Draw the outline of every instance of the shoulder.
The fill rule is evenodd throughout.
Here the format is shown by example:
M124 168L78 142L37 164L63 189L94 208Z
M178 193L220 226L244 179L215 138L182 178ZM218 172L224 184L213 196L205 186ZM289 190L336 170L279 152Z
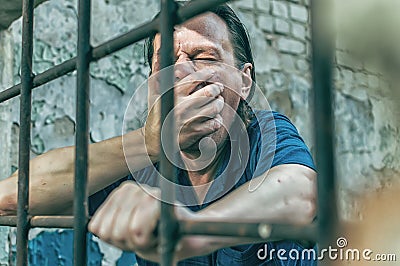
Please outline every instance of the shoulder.
M278 112L265 110L254 111L255 117L248 127L255 129L256 127L259 132L258 145L263 149L260 159L264 160L270 156L274 157L271 166L272 167L283 164L299 164L304 165L312 169L315 169L311 154L307 146L295 126L288 117Z
M278 130L283 131L279 129L289 129L294 131L298 133L297 129L287 116L275 111L263 110L257 110L255 111L254 112L254 117L251 122L249 126L250 127L260 127L260 129L276 128Z

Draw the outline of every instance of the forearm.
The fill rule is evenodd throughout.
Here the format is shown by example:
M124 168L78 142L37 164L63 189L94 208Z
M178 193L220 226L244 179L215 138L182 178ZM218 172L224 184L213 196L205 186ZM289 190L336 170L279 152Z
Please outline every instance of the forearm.
M30 214L54 214L62 212L72 206L73 200L75 165L75 147L65 147L48 152L31 160L30 165ZM90 195L129 174L129 169L126 163L125 155L130 162L128 166L137 170L145 167L152 162L147 159L144 143L144 139L139 129L124 135L124 141L121 137L117 137L93 144L89 145L88 184L88 190ZM18 172L15 172L11 177L0 182L0 215L12 215L16 213L17 195L17 180ZM131 149L125 149L124 155L123 141L126 147L135 147Z
M256 184L260 184L258 188L254 191L249 191L249 181L225 197L211 205L207 208L200 212L202 217L213 217L223 220L242 220L246 221L253 220L264 220L273 223L298 224L306 224L312 221L315 215L316 185L316 176L315 172L305 166L297 165L283 165L272 168L267 174L267 176L260 176L253 179L251 188Z
M50 214L53 210L52 205L60 207L61 210L68 207L71 202L65 195L72 194L73 186L72 188L73 162L73 147L66 147L50 151L35 158L30 161L30 192L30 210L34 213L36 209L45 211L43 214ZM12 215L16 214L18 178L18 171L8 178L0 182L0 214L5 215Z
M193 219L200 221L223 221L250 222L263 221L274 224L281 224L304 225L311 223L315 216L316 186L316 176L315 172L306 167L298 165L284 165L272 168L266 176L259 176L251 182L261 182L259 187L253 192L249 192L249 181L225 197L199 212L194 215ZM191 249L190 246L194 239L187 238L185 244L187 248L181 252L182 257L191 256L197 256L201 254L206 254L224 247L249 243L254 241L250 239L239 238L209 237L196 237L196 249ZM252 183L252 188L256 183Z

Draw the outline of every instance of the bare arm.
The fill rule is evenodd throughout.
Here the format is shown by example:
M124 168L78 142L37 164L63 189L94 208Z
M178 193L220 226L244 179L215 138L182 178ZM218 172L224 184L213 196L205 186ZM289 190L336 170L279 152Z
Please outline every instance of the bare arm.
M272 223L280 223L305 225L309 223L314 219L315 213L316 187L316 173L309 168L301 165L293 164L287 164L274 167L270 170L258 189L252 192L249 191L249 181L230 194L206 208L199 213L201 217L212 217L225 220L231 218L237 219L241 217L245 220L258 220L265 219ZM265 176L260 176L255 179L261 179Z
M298 225L305 225L311 223L315 215L315 200L316 194L315 183L316 175L314 171L302 165L291 164L278 166L271 169L258 189L252 192L248 190L249 182L243 185L233 192L200 212L194 213L183 207L176 207L176 212L179 219L186 219L202 221L264 221L268 222ZM122 249L134 251L144 258L153 261L159 261L159 254L157 250L158 240L153 233L160 215L159 201L147 194L132 182L125 182L123 186L114 191L95 215L89 225L89 230L104 240ZM175 259L180 260L190 257L205 255L223 247L249 243L252 239L200 236L183 237L178 246ZM258 179L264 179L261 175Z
M159 97L156 93L150 95L151 100L149 104L150 108L145 127L131 132L121 137L112 138L89 146L89 174L88 191L92 194L123 177L129 174L129 170L135 171L139 170L158 160L160 120L160 106ZM33 159L30 164L30 214L55 214L64 213L72 207L73 195L74 161L75 147L68 147L54 150ZM177 116L177 128L182 128L182 132L190 132L180 135L180 147L189 146L202 137L217 130L211 120L203 121L204 119L193 119L194 115L199 113L199 108L205 104L217 106L211 109L212 113L205 113L205 117L214 117L220 112L222 107L217 99L222 92L221 86L215 84L206 86L192 95L188 95L192 87L190 80L196 85L202 80L208 80L214 72L206 70L197 72L192 76L188 76L180 87L179 99L182 104L178 104L175 109ZM17 191L17 171L9 178L0 182L0 215L12 215L16 213ZM199 128L194 134L192 128ZM197 109L189 108L194 105ZM129 162L129 169L125 161Z
M258 189L252 192L248 191L249 183L246 183L230 194L201 211L193 215L194 219L199 220L206 220L210 221L214 220L229 221L265 221L278 224L306 225L311 223L315 217L316 213L316 173L309 168L301 165L290 164L273 167L268 173L267 176ZM187 240L183 239L185 248L180 253L181 259L190 256L196 256L209 253L224 247L248 243L249 239L237 238L209 237L188 237ZM262 175L256 179L263 179Z
M30 165L30 214L56 214L64 212L66 210L71 209L73 201L74 179L75 147L71 146L50 151L31 160ZM129 170L126 164L122 142L122 137L117 137L89 145L89 151L88 186L89 194L92 194L125 176L129 174ZM139 129L124 135L125 147L135 147L132 149L125 149L125 154L130 162L130 166L138 170L145 167L150 164L144 144L144 138L141 129ZM11 177L0 182L0 215L14 215L16 212L17 196L17 180L18 172L15 172Z

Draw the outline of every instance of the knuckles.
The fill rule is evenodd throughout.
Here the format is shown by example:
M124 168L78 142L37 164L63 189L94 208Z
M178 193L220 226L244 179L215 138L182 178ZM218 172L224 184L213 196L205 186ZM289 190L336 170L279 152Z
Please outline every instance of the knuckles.
M146 226L151 227L157 223L149 221L148 223L138 222L134 219L142 219L134 213L144 207L147 211L151 209L159 212L159 206L157 198L159 197L160 192L158 188L145 187L146 192L132 181L126 181L116 190L94 216L88 226L89 231L104 241L114 245L122 249L127 250L145 249L150 247L150 244L155 240L152 234L153 228L146 228ZM112 224L104 223L105 218L110 208L117 208L111 223ZM126 221L126 215L132 218L129 222L125 223L120 221Z

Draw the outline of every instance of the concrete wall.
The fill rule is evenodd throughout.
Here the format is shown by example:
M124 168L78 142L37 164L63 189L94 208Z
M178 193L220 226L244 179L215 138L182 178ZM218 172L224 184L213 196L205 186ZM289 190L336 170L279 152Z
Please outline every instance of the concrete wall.
M341 216L347 220L359 216L359 208L356 197L365 191L380 189L391 185L394 181L393 176L399 172L400 149L398 119L393 111L396 103L392 99L387 83L380 72L352 56L346 47L338 43L336 54L335 78L336 82L335 104L338 172L340 180L340 196ZM268 98L273 109L282 112L291 118L312 150L313 126L310 109L310 47L309 0L274 1L270 0L241 0L232 5L249 30L255 55L258 84ZM123 114L132 93L145 80L148 70L144 63L142 44L136 44L91 65L91 103L90 138L94 142L121 134ZM32 111L32 156L66 145L72 145L74 141L75 113L75 72L36 89L33 94ZM53 0L40 5L35 12L35 38L33 71L37 74L75 55L77 15L76 1L66 0ZM158 0L100 0L93 1L92 32L92 44L96 46L104 41L121 34L150 19L158 8ZM1 178L7 176L11 168L17 166L18 105L15 100L0 106L1 149L5 151L2 156ZM7 87L10 82L19 83L21 21L17 20L2 34L0 47L1 69L10 68L8 74L1 73L1 88ZM69 241L71 232L44 233L35 231L31 245L31 265L45 265L45 259L52 259L61 265L70 265L71 258L63 250L61 244L56 244L51 254L45 243L49 241ZM113 265L119 260L130 260L131 256L96 240L91 245L92 254L90 260L93 265L100 260L105 265ZM9 229L5 228L0 236L0 264L7 265L9 242L7 238ZM138 120L130 126L135 127L139 125Z

